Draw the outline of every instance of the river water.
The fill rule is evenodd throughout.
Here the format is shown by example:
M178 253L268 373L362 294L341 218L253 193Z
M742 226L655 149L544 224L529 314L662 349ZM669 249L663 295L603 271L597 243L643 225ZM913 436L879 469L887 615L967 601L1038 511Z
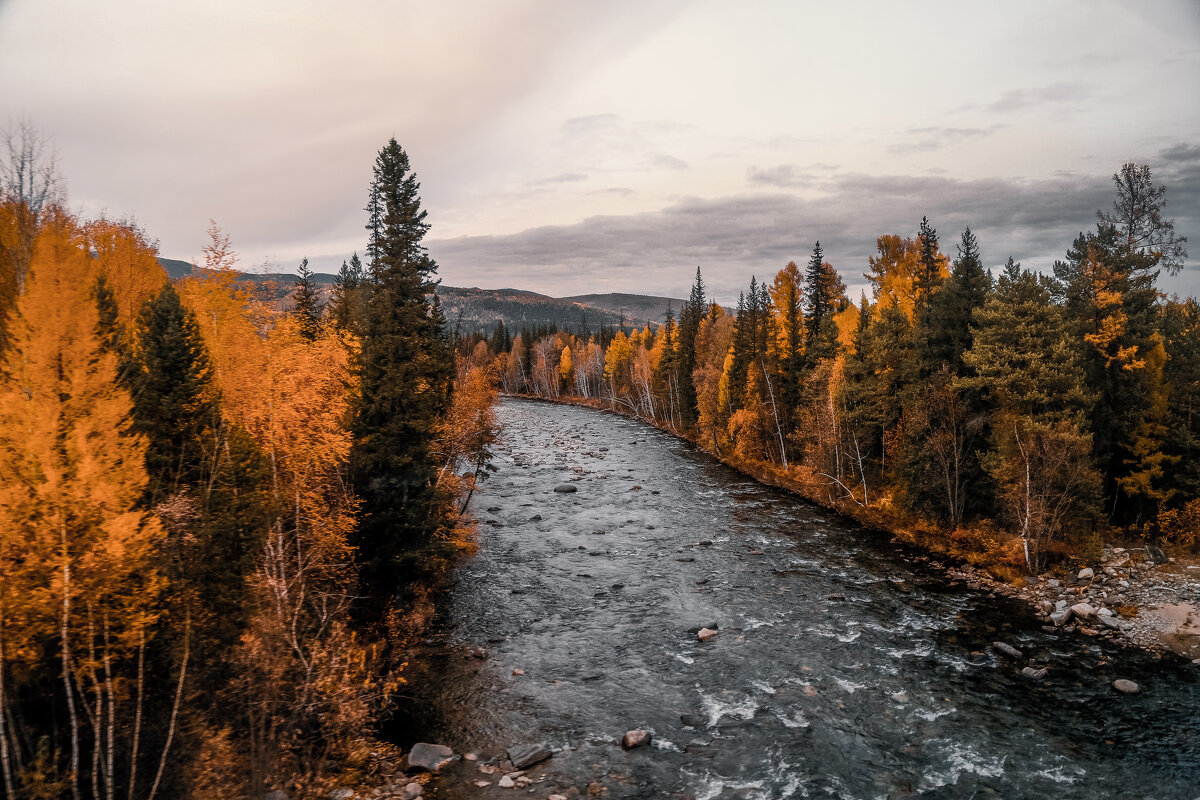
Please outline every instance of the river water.
M515 745L543 743L556 753L529 771L530 788L501 789L471 761L457 762L426 793L443 798L571 795L599 782L606 798L969 798L1200 798L1200 670L1186 662L1158 660L1077 634L1050 635L1022 604L946 583L918 553L778 490L756 484L668 434L634 421L581 408L505 399L499 408L504 431L494 473L472 503L483 524L478 554L460 567L413 679L409 738L481 753L481 764ZM618 743L625 730L651 730L653 745L625 752ZM1125 697L1109 687L1118 676L1137 681L1143 693ZM990 643L1004 641L1024 651L1020 662L996 654ZM1041 683L1020 674L1026 664L1050 669ZM716 623L720 634L702 644L692 630ZM556 494L554 487L568 482L578 491ZM488 649L486 659L468 654L477 646Z

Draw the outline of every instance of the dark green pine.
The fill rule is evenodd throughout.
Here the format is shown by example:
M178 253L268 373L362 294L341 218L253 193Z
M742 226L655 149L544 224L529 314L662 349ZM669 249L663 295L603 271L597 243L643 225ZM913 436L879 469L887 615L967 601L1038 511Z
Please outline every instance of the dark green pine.
M441 523L435 492L436 469L430 450L439 418L448 406L453 365L444 336L440 307L430 300L436 286L436 265L421 242L429 227L418 193L419 185L403 149L392 139L380 152L375 164L368 205L370 295L366 303L359 364L361 395L353 427L354 443L352 458L356 486L363 500L364 518L359 530L359 547L366 581L376 595L392 596L400 583L428 568L434 556L434 533Z

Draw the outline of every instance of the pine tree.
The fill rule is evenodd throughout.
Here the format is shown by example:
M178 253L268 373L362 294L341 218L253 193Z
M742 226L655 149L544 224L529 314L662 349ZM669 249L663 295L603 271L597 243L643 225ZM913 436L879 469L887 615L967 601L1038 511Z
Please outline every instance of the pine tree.
M345 260L335 279L329 313L333 323L340 331L357 332L361 327L366 293L368 288L365 284L366 277L361 262L356 251L347 263Z
M700 268L697 266L695 282L691 289L688 301L681 311L679 323L679 337L676 380L679 394L679 418L685 427L692 427L698 418L697 397L692 375L695 367L695 340L702 319L706 311L705 291Z
M219 426L216 388L214 384L212 365L194 314L183 307L176 289L169 282L143 308L139 318L137 361L138 367L133 377L134 395L133 417L135 430L147 438L146 467L151 479L150 499L155 502L183 486L198 483L203 472L204 438Z
M944 364L948 365L953 373L963 374L962 354L972 347L971 325L974 312L985 303L991 288L991 277L983 267L977 240L971 229L967 227L962 234L950 277L936 294L935 300L929 310L925 343L925 357L933 370Z
M371 289L363 324L360 363L361 397L354 424L353 469L366 517L358 533L366 580L379 592L396 585L396 567L409 574L424 567L421 550L428 547L441 520L434 490L435 466L429 450L437 422L448 405L452 365L441 327L440 308L428 299L436 287L436 265L421 243L429 227L418 194L419 185L403 149L392 138L376 159L368 201L368 252Z
M1117 193L1111 213L1096 212L1100 222L1116 228L1124 251L1151 257L1154 266L1161 265L1171 275L1177 274L1187 256L1185 245L1188 239L1175 234L1174 220L1164 220L1161 215L1166 203L1165 197L1166 189L1163 185L1154 186L1150 166L1127 163L1113 177Z
M824 261L819 240L815 245L806 271L805 296L807 307L805 317L807 336L807 359L810 369L817 361L836 355L838 333L834 315L845 306L845 286L831 264Z
M314 341L320 335L322 324L323 304L319 297L313 275L308 266L308 258L303 258L298 271L299 280L295 282L293 315L297 318L301 335L310 342Z

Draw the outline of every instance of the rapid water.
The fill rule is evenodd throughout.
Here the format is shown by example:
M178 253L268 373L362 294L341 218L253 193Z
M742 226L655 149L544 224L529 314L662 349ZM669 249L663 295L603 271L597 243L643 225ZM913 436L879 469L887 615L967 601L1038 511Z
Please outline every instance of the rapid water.
M483 524L478 554L460 567L425 653L411 675L409 737L498 758L509 746L543 742L557 753L528 773L541 781L526 789L500 789L470 761L455 764L425 792L438 798L545 796L599 782L608 798L1129 798L1200 798L1200 670L1183 661L1162 661L1077 634L1048 634L1021 604L945 583L917 553L780 491L758 485L671 436L637 422L577 408L506 399L499 409L504 431L494 473L472 503ZM635 727L653 731L652 746L622 751L621 734ZM1139 682L1142 694L1124 697L1109 687L1118 676ZM1025 659L1015 662L992 651L993 640L1020 647ZM1026 664L1050 668L1041 683L1020 674ZM716 639L697 642L696 627L718 624ZM552 491L566 482L578 488L574 494ZM487 659L467 654L475 647L487 647ZM972 663L972 651L987 653L982 664Z

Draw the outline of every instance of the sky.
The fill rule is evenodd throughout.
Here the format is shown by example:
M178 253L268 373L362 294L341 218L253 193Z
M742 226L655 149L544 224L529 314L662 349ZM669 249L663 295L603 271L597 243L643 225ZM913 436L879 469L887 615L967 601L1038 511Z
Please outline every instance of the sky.
M317 271L333 271L365 243L364 208L374 156L393 135L410 156L431 228L426 241L446 285L528 289L558 296L617 291L685 296L698 265L713 295L729 303L754 275L768 279L791 259L803 265L817 239L856 297L878 235L913 235L926 214L950 255L964 226L976 231L986 264L997 267L1009 257L1045 271L1113 199L1112 176L1125 161L1148 165L1167 188L1167 210L1194 253L1179 275L1159 280L1165 291L1200 296L1200 4L1193 0L1007 0L1003 3L923 2L678 2L674 0L467 0L447 2L260 0L0 0L0 128L27 119L53 141L73 210L135 220L170 258L198 259L211 218L230 236L244 270L293 271L304 256Z

